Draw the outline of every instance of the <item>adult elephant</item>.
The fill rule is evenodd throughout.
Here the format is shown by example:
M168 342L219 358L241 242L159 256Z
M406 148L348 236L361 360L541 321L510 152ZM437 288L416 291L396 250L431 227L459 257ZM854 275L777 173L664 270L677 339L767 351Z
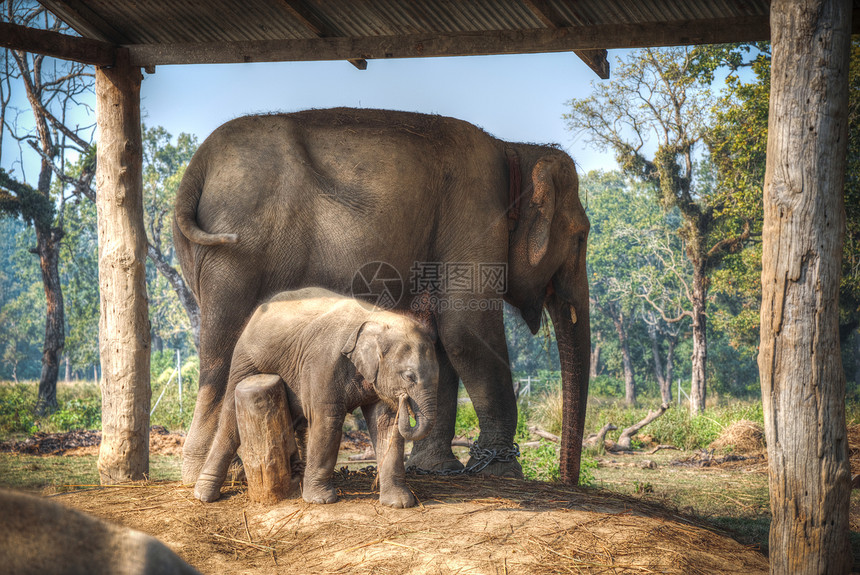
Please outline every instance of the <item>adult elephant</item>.
M553 321L559 347L570 437L577 447L582 438L590 346L588 291L585 260L589 224L579 198L577 173L570 157L555 147L505 143L464 121L438 116L378 110L335 109L243 117L222 125L206 139L190 162L175 199L174 239L179 262L201 308L199 392L194 417L183 450L183 482L195 482L216 430L235 342L256 306L276 292L316 285L348 295L356 278L366 279L390 296L393 278L408 278L402 297L385 300L403 310L430 298L437 327L440 368L438 422L429 436L415 445L409 463L434 470L462 467L451 452L459 378L463 381L476 410L481 430L478 443L487 450L511 447L518 418L503 325L502 298L518 308L533 334L539 329L545 306ZM484 470L489 474L522 475L516 459L494 462ZM358 273L381 268L371 262L383 262L388 274L372 278Z

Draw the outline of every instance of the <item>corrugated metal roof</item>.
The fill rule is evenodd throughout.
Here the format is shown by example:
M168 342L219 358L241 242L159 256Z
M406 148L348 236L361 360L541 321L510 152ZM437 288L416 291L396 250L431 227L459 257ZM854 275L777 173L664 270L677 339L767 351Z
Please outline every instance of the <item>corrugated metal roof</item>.
M347 59L362 68L364 59L564 51L573 50L604 78L608 71L605 49L650 46L768 40L770 0L242 0L39 0L85 38L128 47L132 64L143 66L188 63ZM853 0L856 15L860 13L860 0Z
M71 13L86 21L88 13L96 14L115 34L107 31L100 37L124 44L167 44L199 42L296 39L317 37L295 12L308 12L325 25L329 37L367 37L439 32L445 33L546 28L538 13L551 11L560 15L565 26L650 23L673 21L733 18L769 14L769 0L547 0L535 1L513 0L440 0L431 2L407 0L244 0L240 2L229 0L149 0L127 1L105 0L44 0L45 4L85 37L98 38L92 31L78 25Z

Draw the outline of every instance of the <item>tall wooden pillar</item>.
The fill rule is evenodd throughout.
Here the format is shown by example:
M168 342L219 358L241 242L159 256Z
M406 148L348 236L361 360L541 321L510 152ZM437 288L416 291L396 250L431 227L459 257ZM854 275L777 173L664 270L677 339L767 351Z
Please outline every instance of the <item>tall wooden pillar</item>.
M102 372L102 440L98 463L101 482L107 484L143 478L149 472L150 346L150 327L145 281L146 238L143 221L142 192L142 151L140 117L140 88L142 76L140 69L129 66L127 52L119 50L115 66L96 68L96 85L98 138L97 147L97 198L99 257L100 315L99 331Z
M768 449L770 499L773 518L770 533L771 574L846 574L852 566L848 522L850 479L844 406L845 388L838 334L838 298L844 225L843 189L847 136L848 65L851 19L851 0L774 0L771 5L772 69L764 208L761 337L759 361Z

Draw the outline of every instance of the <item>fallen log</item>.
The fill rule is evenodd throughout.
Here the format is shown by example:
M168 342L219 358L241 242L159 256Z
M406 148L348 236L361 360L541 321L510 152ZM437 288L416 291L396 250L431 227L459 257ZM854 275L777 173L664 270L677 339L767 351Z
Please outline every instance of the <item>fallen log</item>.
M373 446L368 446L363 453L354 455L350 455L348 458L349 461L371 461L376 459L376 455Z
M649 454L653 454L660 450L667 449L675 450L679 450L681 449L677 447L672 445L664 444L660 444L662 445L658 445L646 453Z
M615 451L628 451L632 450L631 442L633 436L641 429L661 416L670 407L668 403L663 403L659 409L654 411L649 411L647 416L637 423L623 430L621 435L616 443Z
M541 427L535 426L529 426L529 431L534 434L540 437L559 444L560 439L558 436L540 428Z
M605 439L606 435L609 431L616 430L618 427L611 423L606 423L597 434L590 434L583 442L583 447L590 448L600 447L605 445Z

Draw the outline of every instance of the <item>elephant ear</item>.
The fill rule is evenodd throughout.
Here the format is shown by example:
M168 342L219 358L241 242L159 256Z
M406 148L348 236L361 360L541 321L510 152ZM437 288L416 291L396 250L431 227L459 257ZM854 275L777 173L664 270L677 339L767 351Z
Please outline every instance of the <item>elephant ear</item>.
M551 225L555 209L556 195L554 176L557 162L551 159L541 159L535 163L532 172L533 193L529 203L529 213L527 235L527 254L529 263L532 267L536 267L545 255L547 251L550 238Z
M351 334L340 352L351 361L361 375L370 383L376 382L381 357L381 350L379 345L378 336L382 329L380 324L370 321L365 321Z

